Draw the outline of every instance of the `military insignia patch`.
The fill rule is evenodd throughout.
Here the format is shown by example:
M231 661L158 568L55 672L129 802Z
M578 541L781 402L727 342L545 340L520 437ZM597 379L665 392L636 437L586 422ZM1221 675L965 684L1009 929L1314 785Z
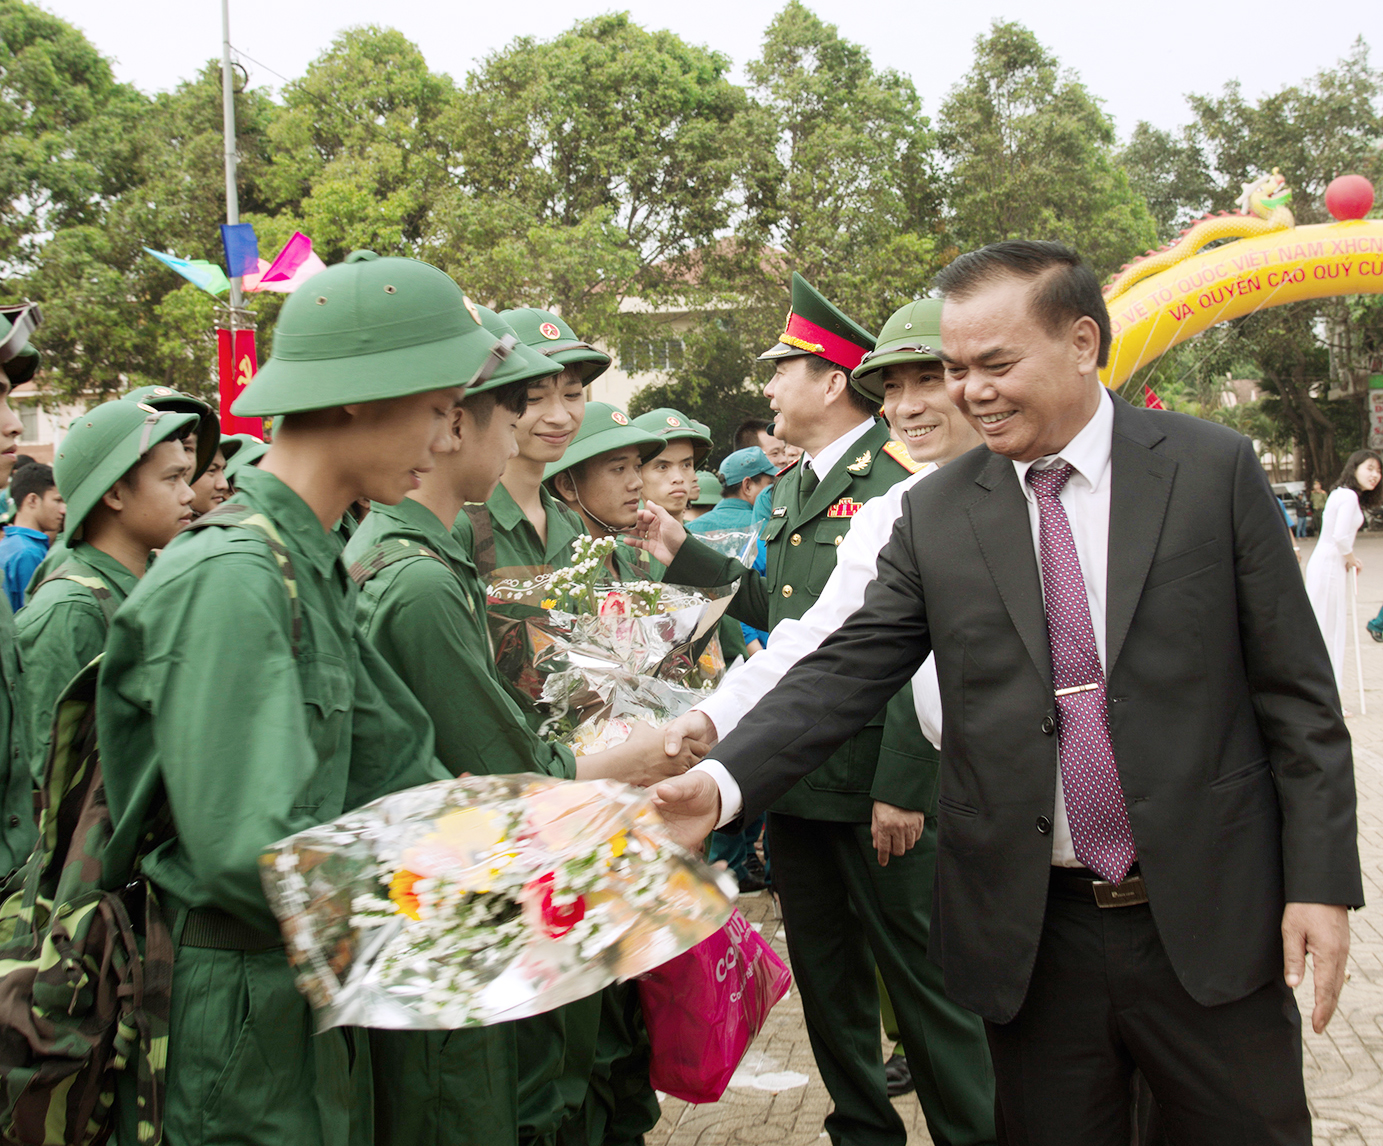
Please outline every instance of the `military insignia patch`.
M557 340L560 336L560 330L554 323L546 322L539 327L539 331L547 340Z
M478 309L471 299L467 296L463 295L463 302L468 312L477 325L483 325Z
M679 427L681 424L678 418L669 415L666 419L667 424L672 427Z
M629 424L629 419L625 414L618 410L611 411L612 420L618 424L623 426Z
M787 506L780 506L773 509L771 515L774 518L782 517L786 515L787 511Z
M864 503L845 496L830 506L827 512L827 518L851 518L864 507Z
M923 464L916 461L912 458L903 443L891 440L883 446L883 452L891 458L911 474L916 473L923 468Z
M873 459L872 451L867 450L847 467L847 472L854 473L862 473L868 469Z

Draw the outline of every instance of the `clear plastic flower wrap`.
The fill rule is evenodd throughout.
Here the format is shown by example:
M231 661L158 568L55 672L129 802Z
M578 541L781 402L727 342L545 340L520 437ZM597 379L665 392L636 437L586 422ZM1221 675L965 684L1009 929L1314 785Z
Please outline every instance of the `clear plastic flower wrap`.
M299 988L312 1003L322 1028L345 1024L400 1029L448 1029L497 1023L547 1011L658 966L713 934L729 919L734 891L726 879L672 841L645 791L609 780L574 782L527 774L457 778L398 792L275 844L260 860L268 900L278 916Z
M580 744L590 740L593 728L603 736L611 721L644 719L655 722L667 721L694 706L724 674L724 660L714 640L717 626L739 583L711 589L696 589L647 581L610 583L603 580L603 558L615 542L581 537L574 544L574 564L555 571L524 570L525 576L497 575L489 589L489 620L499 672L526 701L541 735ZM619 742L605 737L601 747Z

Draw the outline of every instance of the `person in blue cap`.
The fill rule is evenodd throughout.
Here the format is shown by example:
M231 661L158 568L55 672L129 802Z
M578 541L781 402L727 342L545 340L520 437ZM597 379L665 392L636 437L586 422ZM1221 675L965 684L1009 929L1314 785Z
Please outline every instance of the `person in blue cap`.
M751 524L755 500L764 489L772 486L777 470L764 451L756 446L737 450L726 457L719 468L724 484L721 500L712 510L686 524L687 531L694 533L705 533L725 529L747 530Z

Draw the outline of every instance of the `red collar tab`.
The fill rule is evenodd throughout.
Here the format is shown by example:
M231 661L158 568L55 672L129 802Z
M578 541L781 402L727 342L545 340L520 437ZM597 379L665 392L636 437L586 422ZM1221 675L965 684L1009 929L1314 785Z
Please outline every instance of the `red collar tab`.
M823 357L847 370L852 370L859 365L867 352L867 348L856 344L817 325L794 311L789 316L786 330L780 341Z

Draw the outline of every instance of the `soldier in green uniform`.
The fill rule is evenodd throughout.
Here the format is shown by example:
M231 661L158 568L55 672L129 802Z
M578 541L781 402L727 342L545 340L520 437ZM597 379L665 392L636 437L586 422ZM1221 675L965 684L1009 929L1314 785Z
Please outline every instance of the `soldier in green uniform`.
M483 577L489 578L496 568L560 568L569 563L572 541L583 532L580 519L562 506L543 485L545 466L560 459L581 426L586 402L586 386L610 366L611 357L580 340L560 316L537 308L520 308L500 313L524 344L562 366L561 373L530 384L527 406L516 431L518 453L506 468L499 487L483 505L471 505L457 523L457 539L472 554Z
M7 595L0 605L0 874L11 872L27 859L36 839L26 728L18 698L20 677L15 626ZM42 318L37 307L28 303L18 306L0 308L0 486L7 484L15 465L23 424L7 401L12 388L30 380L38 368L39 355L27 340Z
M492 656L486 625L486 585L449 529L466 502L485 502L515 449L514 427L526 407L529 381L559 372L559 365L519 343L493 378L470 388L457 416L458 452L439 457L436 468L398 506L374 505L345 550L351 573L362 588L357 611L364 633L428 711L436 728L438 757L452 773L497 774L535 772L567 778L609 777L645 785L685 770L694 757L668 758L660 731L644 725L623 745L576 760L569 748L538 739L504 689ZM566 1112L559 1084L565 1064L564 1007L555 1014L484 1028L443 1032L371 1031L377 1146L423 1142L493 1146L537 1138L540 1128L554 1130ZM513 333L492 311L479 307L485 327L500 338Z
M223 439L222 448L226 461L225 475L233 494L237 485L237 476L244 468L257 466L269 449L270 444L247 434L236 434Z
M191 483L194 495L192 507L195 516L200 517L223 503L230 496L230 485L225 473L226 467L226 459L219 443L210 463L202 474Z
M683 516L683 523L697 519L711 510L722 499L723 485L720 479L715 473L700 469L695 475L693 495Z
M188 481L194 485L210 466L219 444L219 418L211 405L195 396L164 386L144 386L122 395L119 401L143 404L156 410L197 415L195 424L184 433L183 444L194 458ZM26 592L30 593L65 561L68 549L62 537L58 536L31 578Z
M340 1146L369 1114L368 1092L355 1089L369 1050L361 1032L336 1028L317 1033L308 1003L298 991L258 875L258 857L268 844L390 792L449 775L435 758L429 716L357 628L355 593L330 532L357 498L396 504L454 443L453 416L466 387L495 357L496 341L472 315L460 290L443 272L417 261L356 252L286 300L275 334L273 355L235 402L237 415L287 417L261 466L240 471L235 499L173 540L113 620L97 690L98 725L113 831L104 859L107 885L123 886L135 862L158 889L176 942L164 1117L166 1140L186 1146L233 1141L251 1146ZM120 1142L142 1141L129 1088L117 1096ZM157 830L162 840L141 858L145 842Z
M622 533L636 526L643 489L642 466L664 450L663 439L633 425L625 412L607 403L589 402L580 428L559 461L552 462L545 469L545 485L583 524L583 532L597 538L616 537L616 549L607 560L608 571L613 580L661 580L662 566L645 558L643 554L617 542Z
M643 499L660 505L679 522L691 500L696 470L709 452L712 445L709 428L670 408L659 408L634 418L632 425L663 439L665 448L642 466Z
M61 562L31 588L28 601L16 618L21 663L25 666L20 693L29 731L30 765L36 783L41 780L56 700L75 675L103 650L111 618L145 572L152 551L164 547L192 518L191 461L182 440L196 430L198 414L156 410L142 403L118 400L105 403L74 420L58 448L53 474L67 506Z
M879 1035L879 1001L871 963L882 968L901 1030L908 1032L910 1065L934 1140L958 1145L994 1142L992 1079L981 1030L974 1016L947 1001L926 957L935 841L925 831L934 803L939 756L921 733L909 688L900 692L870 724L781 799L769 813L768 836L789 944L815 1058L836 1106L825 1125L834 1143L903 1146L906 1130L888 1100ZM880 354L872 337L794 275L792 310L781 342L763 356L777 365L765 392L778 416L776 433L805 451L801 460L778 479L766 531L767 578L747 578L736 600L736 616L768 627L803 614L818 598L835 567L835 553L857 510L920 468L873 415L883 396L883 368L907 362L935 364L936 325L902 311L885 327ZM690 538L673 551L663 540L679 536L674 523L641 523L656 556L670 557L668 580L706 585L724 578L724 559ZM897 827L921 842L882 866L876 861L871 829ZM860 926L841 927L846 917L858 918Z

